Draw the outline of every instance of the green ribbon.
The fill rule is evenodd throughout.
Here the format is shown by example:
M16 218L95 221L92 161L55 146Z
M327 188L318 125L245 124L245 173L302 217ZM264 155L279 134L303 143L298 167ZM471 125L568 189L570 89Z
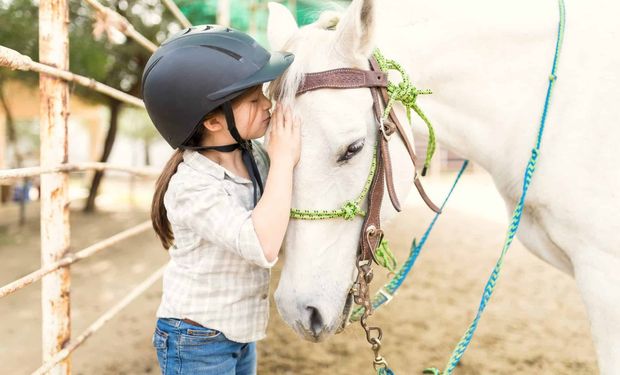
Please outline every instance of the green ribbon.
M377 247L375 251L375 258L378 264L393 273L397 267L397 261L393 253L389 247L388 241L383 238L380 243Z
M432 94L432 90L419 90L412 84L409 76L405 71L400 64L393 60L386 59L377 48L373 54L379 65L382 71L397 70L403 80L397 84L388 81L387 90L389 96L389 100L384 110L383 119L387 119L394 103L399 100L406 109L407 118L411 126L411 111L413 110L425 123L428 129L429 136L425 161L422 175L425 175L436 148L436 139L433 127L429 120L416 102L418 96L423 95Z

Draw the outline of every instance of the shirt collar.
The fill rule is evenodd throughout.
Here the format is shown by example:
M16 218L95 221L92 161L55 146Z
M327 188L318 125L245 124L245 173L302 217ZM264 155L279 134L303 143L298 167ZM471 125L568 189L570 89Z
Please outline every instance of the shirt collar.
M183 154L183 160L188 166L197 171L208 174L220 180L224 180L226 176L237 183L251 183L250 180L236 175L226 169L200 153L201 152L190 150L185 150Z

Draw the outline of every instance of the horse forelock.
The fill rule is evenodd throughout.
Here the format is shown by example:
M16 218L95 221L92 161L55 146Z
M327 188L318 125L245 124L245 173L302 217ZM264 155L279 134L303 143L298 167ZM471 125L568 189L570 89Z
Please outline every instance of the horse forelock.
M268 93L271 99L278 101L286 105L291 104L296 96L297 90L303 82L304 76L308 68L308 63L312 54L316 53L318 47L324 42L324 38L313 38L314 34L323 33L335 29L339 22L342 16L340 12L333 10L327 10L322 12L316 21L302 28L285 43L282 50L295 53L295 61L282 75L270 83L268 89Z

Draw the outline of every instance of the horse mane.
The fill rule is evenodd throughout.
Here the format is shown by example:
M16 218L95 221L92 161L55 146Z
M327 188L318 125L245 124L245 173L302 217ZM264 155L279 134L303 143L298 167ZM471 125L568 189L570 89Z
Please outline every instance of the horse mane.
M306 67L303 62L308 61L307 55L315 51L314 46L304 45L305 47L295 52L295 62L279 77L270 83L267 90L269 97L286 105L290 104L296 96L297 89L303 82L304 73L306 72ZM316 30L334 30L341 18L341 12L333 10L322 11L319 17L315 22L301 28L295 35L288 40L282 48L283 51L290 51L294 46L298 45L300 40L303 39L309 40L304 37Z

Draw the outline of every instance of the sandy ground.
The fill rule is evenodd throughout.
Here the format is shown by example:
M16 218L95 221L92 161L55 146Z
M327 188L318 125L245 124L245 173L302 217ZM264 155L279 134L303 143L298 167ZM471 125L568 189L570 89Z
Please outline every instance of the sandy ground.
M384 329L383 353L397 374L418 374L427 366L443 367L456 343L475 314L483 287L499 253L505 232L507 219L504 207L488 176L479 172L466 175L428 242L412 274L391 303L370 318ZM503 273L471 346L456 374L597 374L595 356L585 311L572 279L540 261L515 242L506 260ZM167 261L167 256L151 232L121 243L72 267L72 331L75 338L102 313ZM350 325L345 332L319 344L302 341L280 320L273 304L267 339L259 343L259 374L372 374L372 355L359 324ZM72 360L73 374L157 374L158 370L155 354L150 343L161 288L158 282L74 353ZM0 374L28 374L41 364L40 282L0 300ZM0 210L0 286L38 268L39 261L38 206L32 203L28 208L29 223L20 229L16 224L16 209L4 206ZM77 250L149 218L143 204L149 200L148 190L136 189L134 207L109 195L101 198L107 210L91 216L72 211L72 249ZM404 260L412 237L421 235L432 216L413 195L398 221L387 227L387 236L399 260ZM438 202L450 186L452 174L427 180L427 189ZM272 289L277 285L280 268L275 266ZM114 187L108 182L107 192L123 190L127 185ZM375 289L385 280L376 276Z

